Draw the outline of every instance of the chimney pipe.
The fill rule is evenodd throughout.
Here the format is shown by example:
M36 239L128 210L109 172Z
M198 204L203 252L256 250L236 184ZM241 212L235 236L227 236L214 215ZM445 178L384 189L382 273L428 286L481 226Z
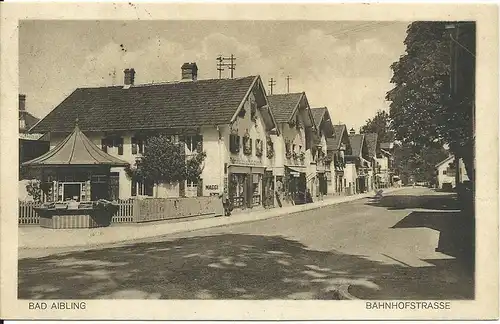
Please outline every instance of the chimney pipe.
M129 69L128 68L124 70L124 84L127 85L134 85L135 74L135 70L133 68Z
M181 68L182 74L182 80L186 80L195 81L197 80L197 73L198 69L196 63L184 63Z
M26 101L26 95L24 94L19 94L19 111L25 111L26 109L25 105Z

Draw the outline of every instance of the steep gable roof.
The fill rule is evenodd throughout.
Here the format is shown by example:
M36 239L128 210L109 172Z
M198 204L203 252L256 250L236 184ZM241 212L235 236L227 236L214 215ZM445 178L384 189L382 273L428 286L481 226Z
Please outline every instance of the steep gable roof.
M451 155L442 161L436 164L435 167L437 168L444 164L448 162L453 162L451 161L455 159L454 155Z
M348 134L347 133L347 129L346 125L333 125L333 137L329 138L327 138L327 149L330 150L336 150L340 149L340 144L341 146L343 136Z
M295 110L299 104L302 97L305 93L289 93L283 94L270 95L267 97L274 116L277 123L284 123L289 122Z
M368 150L368 154L370 158L376 158L377 156L377 144L378 134L376 133L368 133L366 134L365 135L365 140Z
M311 108L312 115L315 123L318 127L321 124L323 117L327 111L327 109L326 107L323 107L319 108Z
M362 151L364 143L364 138L365 138L364 134L350 134L349 137L350 142L352 149L352 156L358 157L362 157Z
M91 88L78 88L29 131L41 133L48 132L68 132L72 130L74 121L78 118L80 128L86 131L107 131L195 127L228 124L233 118L243 102L255 85L265 94L258 75L232 79L214 79L191 81L183 81L155 84L134 85L127 89L122 86L115 86ZM263 104L267 104L266 97L262 95Z

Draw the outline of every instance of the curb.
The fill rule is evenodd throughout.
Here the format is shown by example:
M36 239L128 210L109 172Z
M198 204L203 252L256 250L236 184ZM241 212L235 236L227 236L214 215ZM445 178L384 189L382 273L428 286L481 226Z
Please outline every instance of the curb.
M123 244L136 242L141 240L174 234L191 232L205 229L214 228L260 221L276 218L285 215L291 215L305 211L314 210L350 202L371 197L373 193L368 193L350 196L346 196L346 200L327 202L317 203L292 206L291 210L287 211L282 209L273 208L268 210L270 211L259 217L251 219L235 219L239 215L232 216L235 218L227 218L226 222L211 224L199 224L199 226L191 228L180 228L165 232L157 232L138 237L122 238L101 242L78 243L73 245L53 246L19 246L18 249L22 250L57 249L88 248L93 248L116 244ZM388 193L400 190L401 188L391 188ZM186 221L188 224L190 221Z

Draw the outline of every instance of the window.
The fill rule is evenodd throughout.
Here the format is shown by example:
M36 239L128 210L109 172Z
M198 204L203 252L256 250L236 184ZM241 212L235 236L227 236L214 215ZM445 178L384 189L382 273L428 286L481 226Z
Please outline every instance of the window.
M104 152L108 153L108 148L116 147L117 149L118 155L123 155L123 138L121 137L109 137L101 139L101 148Z
M152 181L144 180L133 180L132 183L132 193L131 191L132 196L138 196L136 195L143 196L153 196L153 192L154 184Z
M196 152L201 153L203 149L202 145L203 143L203 139L202 135L196 135L192 136L185 136L184 139L185 144L188 151L188 154L194 153Z
M447 170L443 170L442 173L444 175L448 174L447 173Z
M198 184L198 180L197 179L195 180L187 180L186 183L186 187L189 188L196 188Z
M134 155L139 154L143 154L144 152L144 144L145 140L142 138L138 137L134 137L131 139L132 147L132 154Z
M239 153L240 149L240 136L235 134L231 134L230 137L230 152L233 153Z

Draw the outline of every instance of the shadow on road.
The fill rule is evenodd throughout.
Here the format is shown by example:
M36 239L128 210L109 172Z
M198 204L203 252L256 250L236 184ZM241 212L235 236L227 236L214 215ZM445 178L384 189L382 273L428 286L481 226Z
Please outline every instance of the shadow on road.
M327 252L310 250L301 243L277 236L225 234L221 235L185 238L162 242L142 243L98 250L74 252L36 259L23 259L19 261L18 297L24 299L237 299L343 299L342 291L349 287L349 292L362 299L474 299L473 281L466 274L450 270L457 266L456 260L440 260L437 266L414 268L372 261L360 256L345 254L334 251Z
M438 244L435 250L442 253L455 258L455 261L467 275L473 279L475 271L475 221L473 203L460 202L457 198L457 194L443 193L434 190L435 194L418 196L410 195L400 195L386 196L380 199L372 199L368 204L373 206L384 207L390 210L415 209L425 209L422 211L412 211L404 218L391 227L394 229L407 228L416 228L423 227L432 229L439 232L439 239ZM432 264L437 262L434 260L425 260ZM441 262L447 262L442 259Z
M444 193L438 193L440 194L426 195L388 195L378 199L376 197L372 197L370 201L366 204L373 206L384 207L390 210L409 209L414 209L418 208L422 209L445 210L457 210L461 207L457 199L456 194Z

